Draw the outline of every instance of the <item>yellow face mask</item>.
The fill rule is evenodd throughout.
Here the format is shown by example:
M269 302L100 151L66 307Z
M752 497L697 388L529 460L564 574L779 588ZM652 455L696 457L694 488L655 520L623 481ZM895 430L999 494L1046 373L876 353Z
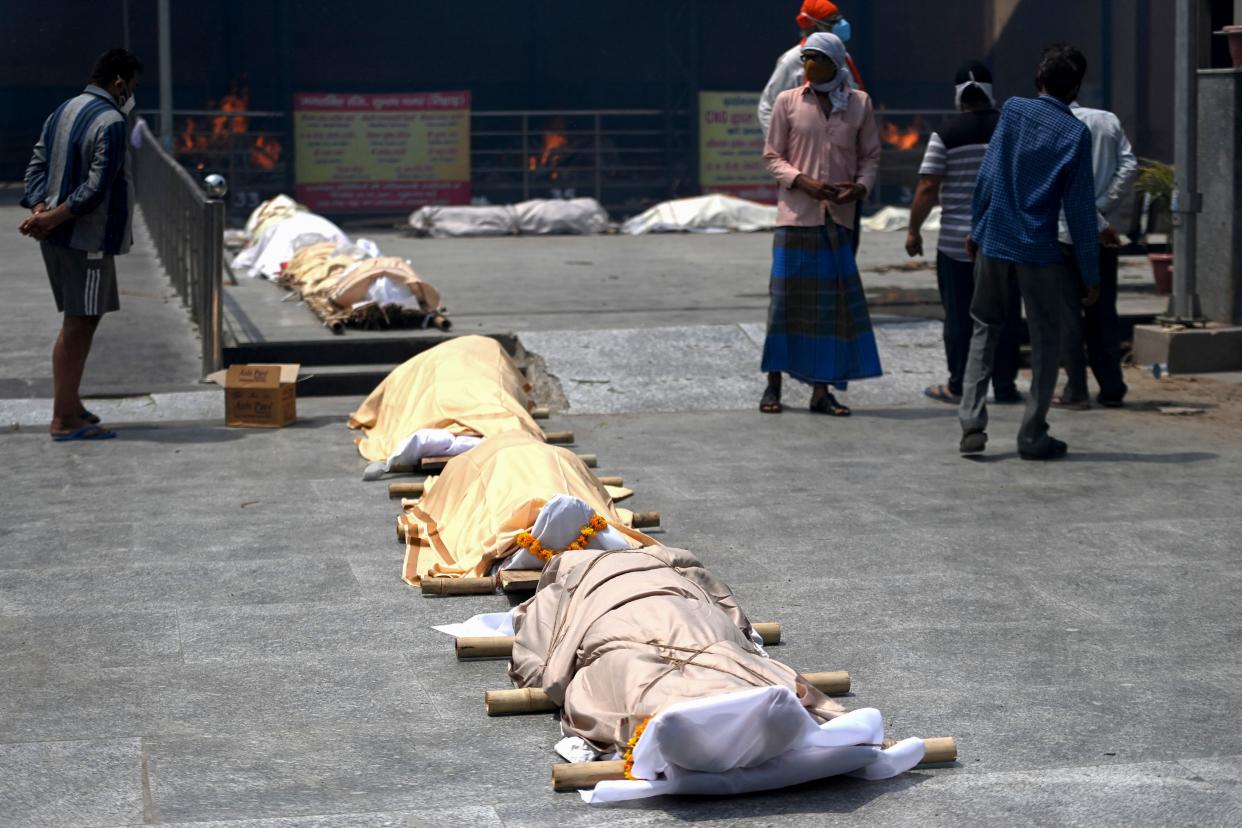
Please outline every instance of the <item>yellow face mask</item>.
M803 64L805 77L813 85L817 85L827 83L833 80L839 71L837 66L829 59L825 58L804 60Z

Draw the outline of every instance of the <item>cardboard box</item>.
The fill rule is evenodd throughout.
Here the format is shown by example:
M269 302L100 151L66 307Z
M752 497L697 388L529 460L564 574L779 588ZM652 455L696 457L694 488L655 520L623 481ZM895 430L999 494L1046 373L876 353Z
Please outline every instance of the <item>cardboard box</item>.
M296 364L250 365L237 364L207 377L225 388L225 424L230 427L279 428L296 421L296 384L300 366Z

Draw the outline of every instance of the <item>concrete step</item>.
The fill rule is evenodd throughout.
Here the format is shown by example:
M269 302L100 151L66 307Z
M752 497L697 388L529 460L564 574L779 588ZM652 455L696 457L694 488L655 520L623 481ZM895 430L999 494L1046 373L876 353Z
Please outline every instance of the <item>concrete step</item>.
M450 335L436 333L405 337L347 337L307 340L261 341L235 343L223 349L224 365L256 363L296 363L306 366L329 366L396 365L436 345L454 338ZM520 358L520 347L516 336L509 334L490 334L512 355Z

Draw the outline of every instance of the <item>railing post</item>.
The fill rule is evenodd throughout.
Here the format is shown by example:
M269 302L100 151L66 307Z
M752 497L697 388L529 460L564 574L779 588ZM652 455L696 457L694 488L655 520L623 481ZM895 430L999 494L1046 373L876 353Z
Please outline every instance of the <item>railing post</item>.
M601 177L602 151L601 126L601 114L597 111L594 115L594 196L597 201L602 201Z
M222 198L211 198L206 203L204 214L204 254L202 259L205 271L202 275L202 312L200 318L200 333L202 344L202 369L204 376L222 368L222 348L221 335L222 323L223 233L225 222L225 205Z
M530 196L530 171L531 163L529 143L529 130L528 117L525 113L521 115L522 135L523 201L529 200Z

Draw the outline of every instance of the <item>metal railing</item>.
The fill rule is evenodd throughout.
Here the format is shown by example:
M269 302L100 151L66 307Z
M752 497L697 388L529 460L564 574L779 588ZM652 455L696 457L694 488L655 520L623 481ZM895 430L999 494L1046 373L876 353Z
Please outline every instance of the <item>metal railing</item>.
M133 154L135 186L138 204L163 266L198 329L202 345L202 370L205 375L222 367L221 325L222 321L223 234L226 208L220 198L209 195L182 166L160 147L158 139L143 121L139 123L140 142Z
M537 198L591 196L609 208L622 209L669 197L688 186L694 175L688 150L689 131L684 112L672 119L666 110L551 110L471 111L471 164L472 194L501 203Z

